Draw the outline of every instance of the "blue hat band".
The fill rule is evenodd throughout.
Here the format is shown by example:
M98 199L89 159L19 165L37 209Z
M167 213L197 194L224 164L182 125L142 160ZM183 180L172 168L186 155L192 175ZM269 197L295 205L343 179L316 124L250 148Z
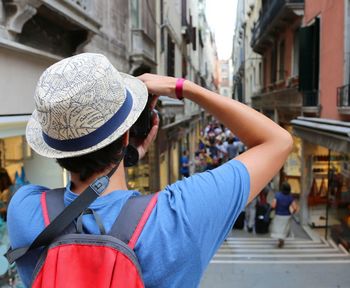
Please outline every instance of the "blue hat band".
M52 148L61 151L70 152L74 152L86 149L96 145L104 140L114 133L117 128L125 121L129 114L132 108L133 104L133 99L130 92L126 88L126 97L124 102L120 109L104 124L92 132L79 138L62 140L55 139L46 134L47 133L42 132L45 143Z

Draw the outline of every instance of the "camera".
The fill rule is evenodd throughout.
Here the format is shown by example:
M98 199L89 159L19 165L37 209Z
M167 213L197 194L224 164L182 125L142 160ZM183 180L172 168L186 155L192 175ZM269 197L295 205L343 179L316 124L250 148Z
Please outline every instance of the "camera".
M146 105L144 109L137 120L130 129L130 137L137 138L146 138L148 135L153 125L152 124L152 117L154 112L153 112L151 107L152 97L151 95L148 95L148 100Z

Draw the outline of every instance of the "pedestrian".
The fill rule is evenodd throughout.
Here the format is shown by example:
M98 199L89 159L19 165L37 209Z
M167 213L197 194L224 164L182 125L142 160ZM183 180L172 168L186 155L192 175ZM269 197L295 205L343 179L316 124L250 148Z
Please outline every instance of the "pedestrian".
M285 240L290 233L291 229L291 215L297 211L297 205L294 198L291 194L291 188L289 182L283 182L281 186L281 191L276 193L275 198L272 203L271 206L272 209L275 209L275 214L272 226L271 237L278 240L278 247L283 248Z
M196 174L171 184L155 195L141 228L137 228L137 238L132 238L133 257L137 258L142 279L145 287L198 287L202 276L212 258L230 231L235 219L246 206L281 168L291 150L292 142L290 134L265 116L243 104L205 89L188 80L149 74L144 74L137 78L118 72L102 54L84 53L57 62L47 69L40 78L35 94L36 109L28 123L26 134L29 145L40 155L54 159L70 173L70 181L64 190L65 211L73 208L76 200L85 193L96 178L109 179L99 192L100 196L89 205L88 213L78 219L80 231L88 236L102 232L108 233L123 207L141 193L128 190L124 171L130 136L128 131L138 118L146 104L149 94L166 96L179 99L185 98L196 103L223 123L241 139L250 149L216 169ZM41 201L45 195L56 191L43 192L49 188L36 185L28 185L20 188L13 197L8 210L8 230L12 248L28 247L44 229L48 219L45 208ZM78 255L67 261L63 254L57 254L56 266L43 271L43 287L53 287L60 278L65 283L65 287L90 287L92 282L95 287L100 287L96 281L106 281L105 287L110 287L111 275L122 273L118 268L118 262L113 260L109 271L99 266L85 265L83 269L70 270L71 266L82 260ZM38 248L30 250L16 261L20 276L27 287L31 284L32 273L44 249ZM154 115L150 134L136 147L141 159L156 136L159 121ZM83 284L75 286L71 283L78 280ZM99 261L94 257L89 257L87 261ZM92 186L97 190L102 186ZM99 226L95 221L99 217ZM130 206L131 211L136 207Z
M250 233L252 233L254 228L256 215L256 208L258 200L256 199L259 197L256 197L246 206L245 211L245 218L247 227L247 231Z
M190 169L189 171L190 163L188 154L188 150L184 150L182 155L180 159L180 172L183 177L189 177L190 175Z
M217 149L217 155L220 165L226 158L227 154L227 150L223 142L221 137L218 136L216 139L215 145Z
M255 216L255 232L258 234L265 234L269 232L270 218L271 210L271 206L267 201L267 196L270 189L268 184L267 186L266 186L262 189L261 193L257 196L257 200Z
M199 140L198 149L201 150L202 150L206 148L206 146L202 139Z
M210 137L209 140L209 148L208 146L209 155L211 158L211 162L212 168L216 168L219 164L219 149L217 147L216 142L216 138L214 137Z
M238 155L238 151L239 149L238 144L237 146L234 142L233 136L232 138L229 138L227 147L228 159L232 159L236 157Z
M237 148L238 150L238 154L240 154L244 152L245 151L245 147L244 143L240 141L240 140L236 135L234 138L234 144Z

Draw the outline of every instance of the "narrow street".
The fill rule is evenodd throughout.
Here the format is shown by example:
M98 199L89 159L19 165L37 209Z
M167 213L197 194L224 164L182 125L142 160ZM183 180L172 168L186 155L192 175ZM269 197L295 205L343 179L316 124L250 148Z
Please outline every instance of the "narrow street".
M230 236L221 247L211 262L204 276L200 287L205 288L214 287L218 288L235 287L245 288L260 287L266 287L273 288L282 287L286 288L299 287L316 287L320 288L343 287L350 287L350 280L348 273L350 266L350 255L342 247L338 247L332 240L327 241L323 238L312 234L312 238L303 231L295 222L293 228L293 237L287 239L284 249L277 248L276 240L269 238L269 234L259 236L242 231L237 230L232 232Z
M350 288L350 0L62 0L0 0L0 288L53 287L59 288L102 287L135 287L113 281L130 281L148 288L225 288ZM48 251L62 246L72 249L72 254L61 253L51 263ZM113 256L76 252L73 245L85 250L85 245L95 251L113 250ZM131 273L117 261L104 261L122 253L126 262L134 261ZM240 212L236 227L218 249L235 216ZM58 206L46 193L60 187L62 195L56 193ZM27 248L26 254L7 254L8 249ZM61 240L66 231L73 234L72 243ZM56 217L65 209L70 217ZM90 190L89 201L80 196ZM42 267L38 273L32 273L35 267ZM131 218L123 211L133 211Z

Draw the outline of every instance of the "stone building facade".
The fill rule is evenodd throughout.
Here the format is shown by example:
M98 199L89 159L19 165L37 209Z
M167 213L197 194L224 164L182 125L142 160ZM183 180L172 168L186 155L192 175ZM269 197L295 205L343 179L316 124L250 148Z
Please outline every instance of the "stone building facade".
M0 166L8 170L12 180L23 166L30 181L53 187L65 185L68 180L67 175L53 160L44 159L28 148L24 138L26 123L34 108L33 96L37 80L43 71L52 64L64 58L83 52L104 53L118 70L137 76L147 72L186 78L211 89L216 89L218 83L216 69L217 60L215 43L205 18L205 0L129 0L107 0L103 1L93 0L0 0L0 85L2 89L0 96L0 120ZM174 103L162 98L158 105L162 121L158 142L152 147L146 158L138 166L128 170L129 187L144 191L155 191L165 186L160 183L166 184L179 178L178 157L182 150L187 149L193 154L199 137L201 122L205 116L198 106L188 101ZM163 180L160 167L167 167ZM167 153L162 154L164 143L170 142L166 146ZM168 108L174 106L178 108L175 114Z

